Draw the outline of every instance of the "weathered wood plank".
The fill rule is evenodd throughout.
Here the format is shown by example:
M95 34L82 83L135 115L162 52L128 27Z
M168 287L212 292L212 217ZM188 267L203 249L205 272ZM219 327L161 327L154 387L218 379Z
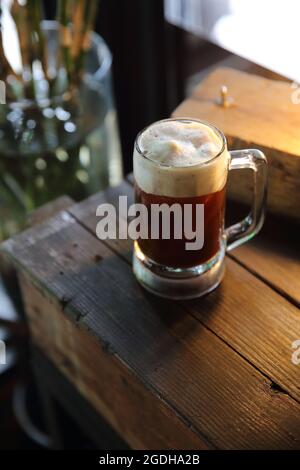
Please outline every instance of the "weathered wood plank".
M184 314L180 305L173 302L163 301L145 293L131 276L130 267L116 259L111 258L105 260L94 275L94 280L90 279L88 296L75 298L71 306L79 311L89 310L88 314L83 320L83 324L93 331L104 332L108 347L114 351L134 369L138 375L143 375L159 393L163 397L168 397L174 407L188 418L194 427L206 435L209 441L221 448L253 448L299 446L297 427L300 423L299 405L284 394L274 394L272 387L272 382L246 362L214 334L201 324ZM96 285L106 285L110 281L110 289L104 290L101 302L102 309L108 314L104 316L97 313L98 296L94 294ZM288 429L293 434L293 442L287 443L284 436ZM280 443L275 436L278 432L285 441ZM281 418L279 410L283 406L285 410ZM275 429L270 423L276 422ZM286 429L284 423L289 423Z
M69 210L73 217L81 223L94 235L96 234L96 226L99 219L96 215L96 208L101 204L108 203L113 204L116 208L118 214L118 208L119 196L127 196L128 200L128 206L134 202L132 187L130 184L124 181L121 185L107 189L108 190L95 194L81 203L73 206ZM115 252L128 261L131 262L132 254L131 247L132 249L132 244L130 240L121 240L117 239L108 239L104 241L105 245L111 248ZM122 217L121 224L126 227L126 214L121 214Z
M52 412L57 413L56 404L60 405L74 421L88 438L94 443L98 451L105 450L129 450L129 447L119 434L115 432L103 416L95 411L95 407L91 404L73 384L66 375L62 373L52 360L35 344L31 344L30 352L32 361L33 371L41 389L40 392L46 402L45 406L49 411L49 427L54 435L57 435L57 448L62 448L63 444L59 438L59 430L57 430L57 421L53 423Z
M271 214L267 214L266 221L259 235L250 241L233 251L229 254L230 258L235 259L249 270L254 273L295 304L300 307L300 226L288 220L277 217ZM234 223L246 216L248 211L247 207L238 205L228 200L228 206L226 212L227 225ZM129 174L127 180L133 185L133 174ZM86 207L87 212L93 210ZM79 212L80 208L75 210Z
M128 200L128 206L134 202L132 187L128 182L124 181L124 182L117 186L109 188L106 190L95 194L80 203L76 204L69 208L69 212L77 219L80 220L82 215L84 216L85 222L85 226L95 234L97 221L96 212L98 205L108 203L113 204L117 209L119 200L119 196L127 196Z
M177 449L204 449L208 448L204 438L200 436L181 419L167 403L146 387L126 363L113 354L109 347L104 343L100 343L96 336L80 329L64 315L62 311L49 298L45 298L41 292L33 287L31 281L22 276L22 286L26 308L30 321L31 330L34 341L91 404L133 448L140 449Z
M183 313L177 305L150 297L146 300L144 293L130 276L130 267L116 258L109 258L95 268L93 276L89 273L89 282L81 284L83 294L75 297L67 308L77 312L90 311L79 323L99 339L105 349L125 362L148 388L155 390L155 396L164 398L201 434L203 433L212 444L221 448L297 448L300 444L300 421L299 406L286 395L274 392L270 381L263 376L199 323ZM93 362L98 361L98 354L89 349L90 339L78 349L91 351L78 369L79 379L69 363L70 377L93 401L93 392L99 400L101 396L95 382L95 377L104 367L96 368L89 374L94 387L83 376L92 356ZM65 324L60 325L59 317L52 317L49 330L46 335L52 344L54 338L62 344L68 361L76 365L78 361L68 353L73 346L59 340L59 329L70 338L76 350L81 346L80 337L74 339ZM104 286L101 297L101 308L99 312L99 286ZM34 337L45 338L39 333ZM108 393L111 400L111 385ZM113 383L109 377L109 385Z
M92 235L80 227L80 240L84 239L82 247L76 257L72 257L66 267L66 274L70 274L67 283L64 276L60 276L61 258L65 259L67 251L64 241L75 240L74 219L70 217L69 234L56 238L49 226L20 236L18 247L15 239L13 254L31 276L36 277L35 258L38 266L43 259L43 270L38 267L39 282L45 290L50 290L53 298L68 294L68 301L64 306L64 311L77 319L77 323L97 337L101 344L112 353L126 363L159 400L163 400L181 416L185 418L200 436L206 436L206 441L219 448L298 448L300 440L300 424L299 405L285 393L275 393L272 388L272 380L264 376L223 341L213 332L186 312L181 304L155 298L146 292L134 281L129 264L114 255L109 256L98 263L93 263L90 248ZM236 292L227 278L229 287L223 293L222 301L229 302L228 309L238 309L244 297L239 293L244 283L251 283L253 276L245 271L243 281ZM53 341L57 334L55 330L58 322L50 322L54 330L46 335ZM232 327L234 331L233 338L242 328L242 323L235 322ZM220 300L218 290L214 299L211 314ZM285 301L270 289L274 302ZM254 296L256 289L265 287L263 283L259 286L255 284L250 295ZM31 249L35 232L38 243ZM49 253L48 236L51 240L52 249ZM5 246L9 251L13 247L9 244ZM257 305L253 303L250 307L255 309ZM94 362L98 356L92 356ZM103 244L95 239L96 244ZM48 266L53 278L48 273Z
M228 259L226 277L220 289L203 299L182 303L185 307L229 344L244 357L259 368L275 382L300 402L300 369L291 363L291 345L293 341L300 337L300 321L299 310L292 305L254 276L248 273L232 260ZM300 265L297 261L295 245L291 243L290 231L285 232L283 227L277 230L278 240L271 222L263 238L260 234L255 240L233 252L232 256L243 262L249 268L258 273L271 284L289 293L300 295L297 287L300 276ZM82 209L80 204L75 206L70 210L76 215L83 225L87 225L91 229L95 227L96 221L94 203L98 203L103 196L94 197L92 202L86 202ZM128 252L129 243L119 240L119 253ZM117 195L122 193L123 187L114 188L114 201L118 200ZM280 270L272 269L277 262ZM273 239L265 237L273 232ZM128 188L125 184L126 193L130 194ZM287 250L290 250L290 256L287 256ZM248 250L244 256L243 250ZM216 314L210 315L214 310ZM290 270L291 266L295 268Z
M284 390L300 402L300 369L291 362L292 351L292 343L300 337L300 311L266 285L232 260L227 258L227 270L222 284L219 289L203 299L193 301L185 304L185 308L236 350L240 354L252 363Z
M28 226L31 226L39 224L53 216L57 213L70 207L74 205L74 201L71 197L64 195L36 209L29 214L27 224L28 222Z
M220 94L220 86L225 84L228 88L228 93L234 98L234 104L228 108L217 107L213 112L224 111L220 115L221 129L230 131L230 135L242 138L244 141L255 142L259 145L276 149L282 152L300 157L300 137L298 131L300 123L300 117L298 108L291 100L292 89L290 83L271 79L225 67L217 69L203 82L195 89L192 96L200 100L204 105L209 102L217 104ZM226 122L229 116L231 122Z
M212 123L219 127L227 137L229 149L258 148L265 152L269 163L269 179L268 206L271 211L295 218L299 221L300 187L300 139L298 130L300 125L300 115L298 107L291 102L292 88L288 83L268 79L227 68L221 68L216 70L198 86L192 96L181 104L173 113L173 117L192 117L202 119ZM249 202L251 198L251 185L246 171L232 172L228 189L230 197L238 201ZM227 108L218 105L219 89L222 85L226 85L235 102L231 107Z
M296 306L300 307L300 226L284 218L273 215L268 213L263 227L260 233L247 243L229 253L229 257L235 260L264 281ZM228 225L242 219L247 213L249 209L246 207L228 200L228 206L226 210L226 225Z
M1 252L13 263L17 270L24 269L32 273L33 282L37 285L42 285L44 290L55 293L56 298L65 306L68 302L69 298L70 282L79 291L81 287L81 277L89 266L99 263L102 258L112 255L112 252L91 235L67 212L63 211L55 216L40 224L35 228L30 228L13 238L5 241L1 246Z
M268 215L261 234L246 244L231 252L230 256L263 279L294 304L300 307L300 226L293 224Z

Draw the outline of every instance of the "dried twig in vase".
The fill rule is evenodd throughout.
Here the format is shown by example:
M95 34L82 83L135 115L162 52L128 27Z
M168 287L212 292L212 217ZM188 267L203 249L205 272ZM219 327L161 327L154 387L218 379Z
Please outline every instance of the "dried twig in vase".
M62 65L66 72L67 80L70 85L72 78L72 64L71 47L72 43L71 20L71 12L72 2L69 0L58 0L57 5L57 20L59 23L59 29L60 51L60 56L58 62L58 66Z
M73 15L74 33L74 39L72 53L74 63L73 70L73 83L78 83L82 77L84 62L87 53L91 46L91 35L97 11L98 1L96 0L80 0L76 1L77 5Z

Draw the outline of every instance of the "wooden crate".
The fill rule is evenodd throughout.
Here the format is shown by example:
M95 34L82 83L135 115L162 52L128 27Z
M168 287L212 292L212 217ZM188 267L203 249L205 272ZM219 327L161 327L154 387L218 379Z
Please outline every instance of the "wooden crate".
M97 206L105 201L117 205L119 195L128 195L130 202L133 198L132 184L125 182L119 187L105 191L70 207L3 244L0 251L16 266L19 274L33 342L91 405L133 448L154 449L300 449L300 366L292 363L292 342L300 338L299 233L270 219L261 234L249 244L234 251L227 259L227 271L221 287L202 299L183 302L175 302L157 298L143 290L134 278L131 268L131 243L125 240L99 241L95 235ZM73 414L78 414L78 409L74 406Z
M213 72L195 89L194 93L175 110L173 117L192 117L202 119L214 124L222 130L227 138L229 149L256 148L260 149L266 154L269 165L269 178L268 207L271 212L291 217L299 221L300 215L300 105L293 104L291 99L293 90L290 83L265 78L228 68L219 68ZM250 176L246 169L230 174L228 193L232 199L249 203L251 198L252 184ZM221 85L227 85L230 96L234 99L232 106L226 108L219 105Z

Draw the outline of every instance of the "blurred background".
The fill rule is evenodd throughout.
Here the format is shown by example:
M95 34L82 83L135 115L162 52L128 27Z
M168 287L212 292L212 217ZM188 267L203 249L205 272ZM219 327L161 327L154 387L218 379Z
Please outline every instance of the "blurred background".
M0 77L6 88L6 104L0 104L0 240L5 239L27 226L32 213L40 206L64 194L75 200L80 200L108 186L118 184L132 169L132 152L134 139L138 131L153 121L168 117L174 109L213 68L224 65L270 77L291 80L300 80L299 61L294 59L300 31L297 25L300 3L292 0L272 0L249 0L96 0L87 2L79 0L45 2L37 0L1 0ZM45 423L41 411L41 396L38 392L29 358L28 334L15 274L1 261L0 302L0 338L6 345L6 363L0 366L0 449L53 448L53 443L45 430ZM92 448L96 445L57 403L57 426L64 448ZM104 448L124 445L104 424L101 438Z

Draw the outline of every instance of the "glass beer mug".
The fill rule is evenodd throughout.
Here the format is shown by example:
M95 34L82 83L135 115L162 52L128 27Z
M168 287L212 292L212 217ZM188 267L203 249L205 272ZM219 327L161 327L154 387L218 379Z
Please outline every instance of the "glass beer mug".
M263 225L265 209L267 181L267 162L263 153L257 149L228 151L225 137L221 131L212 125L195 119L163 119L147 127L136 138L134 152L135 201L147 208L147 214L142 223L147 225L146 235L137 237L134 244L133 271L139 282L148 290L163 297L178 299L199 297L211 291L219 285L224 274L225 260L225 253L247 241L257 233ZM252 207L248 216L240 222L226 229L224 224L226 185L229 171L242 168L251 168L254 181Z

